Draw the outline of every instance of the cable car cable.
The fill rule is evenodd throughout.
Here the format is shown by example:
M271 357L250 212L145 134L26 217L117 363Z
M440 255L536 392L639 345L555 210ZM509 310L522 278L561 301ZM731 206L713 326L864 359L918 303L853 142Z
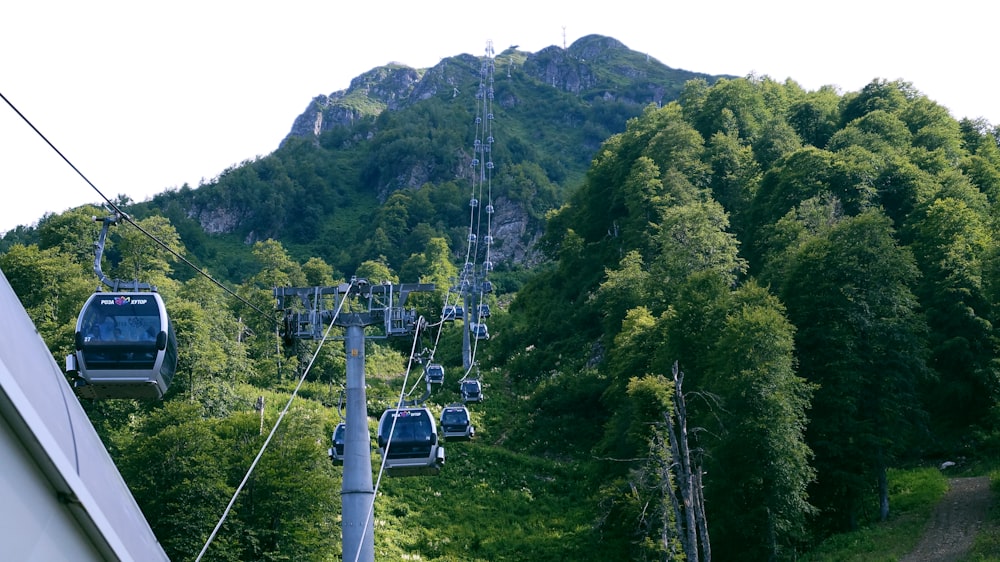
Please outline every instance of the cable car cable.
M483 207L477 204L478 212L470 223L470 232L475 225L476 234L475 238L476 250L470 263L468 259L463 272L470 272L475 282L460 285L468 290L478 290L475 310L466 311L466 318L471 321L474 315L476 327L482 324L481 305L484 293L483 284L490 267L491 248L493 240L491 229L493 209L492 190L492 172L495 167L492 157L492 145L495 140L493 133L494 114L493 110L494 88L494 54L492 41L488 41L484 60L481 68L479 89L477 93L477 107L475 153L473 163L479 163L481 158L481 166L477 166L478 175L473 174L473 201L481 200L486 189L486 238L481 237ZM475 359L478 349L479 333L477 331L470 351L469 366L459 382L465 381L476 363ZM479 271L476 268L479 256L478 244L481 239L485 247L485 258ZM473 241L470 235L470 247ZM471 329L471 325L464 328Z
M143 234L151 239L182 262L231 295L264 316L270 315L228 288L201 269L161 240L147 231L133 220L128 214L123 211L98 188L22 113L13 104L1 91L0 96L15 113L47 144L105 201L115 214L136 228ZM272 318L273 323L278 321Z

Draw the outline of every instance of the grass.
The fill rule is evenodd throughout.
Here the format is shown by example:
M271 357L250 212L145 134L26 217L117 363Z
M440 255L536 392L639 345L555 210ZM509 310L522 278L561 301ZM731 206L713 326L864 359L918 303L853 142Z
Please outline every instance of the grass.
M577 465L540 459L515 453L476 441L448 445L448 463L439 476L383 480L376 503L376 547L389 559L486 561L513 560L580 560L607 559L597 554L601 547L594 533L591 509L576 487L582 478Z

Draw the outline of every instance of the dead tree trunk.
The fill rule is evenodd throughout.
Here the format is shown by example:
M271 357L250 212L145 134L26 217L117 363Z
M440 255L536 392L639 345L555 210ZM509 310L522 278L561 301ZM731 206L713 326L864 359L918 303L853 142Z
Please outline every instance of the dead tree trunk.
M688 562L711 562L711 552L708 537L701 478L701 466L693 466L688 440L686 405L683 392L683 374L675 361L672 370L675 396L673 412L666 415L671 451L674 460L673 467L676 472L677 492L679 496L674 503L675 513L679 507L681 513L677 513L677 525L681 528L678 533Z
M707 520L703 490L702 469L701 455L699 455L693 467L693 475L695 498L695 514L700 538L702 558L705 562L711 562L711 548L708 531Z
M678 553L678 540L683 532L679 523L682 519L682 509L674 487L674 478L671 471L676 456L675 447L670 445L671 437L667 435L667 446L670 450L670 455L663 458L663 462L658 466L663 517L661 535L661 542L665 549L667 556L667 560L674 560ZM662 448L665 444L656 436L655 446ZM672 431L670 424L669 413L665 414L668 431Z
M882 448L879 447L877 453L877 473L880 513L880 521L884 522L888 520L890 511L888 479L887 474L887 467L884 458Z

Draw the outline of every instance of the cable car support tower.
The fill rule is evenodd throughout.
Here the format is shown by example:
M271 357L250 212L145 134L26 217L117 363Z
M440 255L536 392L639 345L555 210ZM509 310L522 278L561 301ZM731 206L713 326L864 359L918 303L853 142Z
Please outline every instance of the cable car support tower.
M469 166L471 179L470 216L466 257L458 279L450 291L458 294L462 300L465 324L463 331L463 365L466 378L475 366L476 341L490 338L484 321L489 315L489 308L483 297L494 289L487 277L494 267L491 257L491 252L494 241L492 234L492 221L494 210L492 191L492 177L495 166L492 149L495 141L493 130L494 117L493 102L495 95L494 83L495 57L492 41L488 41L480 70L480 81L476 96L476 112L474 123L473 155Z
M417 291L434 291L434 284L371 284L365 279L354 278L350 282L331 287L291 288L279 287L274 289L278 309L284 312L285 338L323 340L328 325L332 324L345 329L346 375L346 407L342 491L342 550L345 559L374 562L374 519L373 512L374 492L371 461L371 438L368 428L367 403L365 380L365 339L412 335L418 328L419 320L415 310L404 308L408 294ZM371 326L382 327L382 333L366 335L365 328Z

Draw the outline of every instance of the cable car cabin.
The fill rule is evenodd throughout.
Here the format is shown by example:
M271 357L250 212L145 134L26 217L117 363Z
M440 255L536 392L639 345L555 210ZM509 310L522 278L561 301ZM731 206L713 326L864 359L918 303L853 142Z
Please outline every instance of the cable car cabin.
M489 339L489 335L487 325L484 323L479 323L471 322L470 325L470 330L475 339L482 340Z
M444 448L439 445L436 423L430 410L425 407L407 407L396 409L387 409L380 418L377 441L378 440L379 453L383 456L386 473L391 476L404 476L437 475L445 460Z
M428 382L432 384L442 384L444 381L444 369L442 365L434 363L431 363L427 365L425 373Z
M460 305L445 305L442 309L442 321L453 321L457 319L464 319L464 307Z
M480 304L477 308L478 314L480 318L487 318L491 316L491 310L489 304Z
M339 465L343 464L344 458L344 451L346 435L346 426L344 422L340 422L336 427L332 435L332 447L327 451L334 465Z
M463 402L482 402L484 398L482 392L482 388L479 379L468 379L461 381L460 392Z
M471 425L470 414L467 408L462 405L446 406L442 411L440 421L442 436L445 441L466 441L471 440L475 433L474 427Z
M162 298L156 292L100 292L92 295L85 304L78 318L75 336L75 353L67 357L67 371L76 373L79 378L75 383L75 391L81 398L110 398L161 399L174 377L177 361L177 341Z

